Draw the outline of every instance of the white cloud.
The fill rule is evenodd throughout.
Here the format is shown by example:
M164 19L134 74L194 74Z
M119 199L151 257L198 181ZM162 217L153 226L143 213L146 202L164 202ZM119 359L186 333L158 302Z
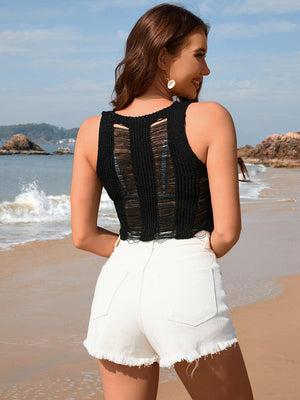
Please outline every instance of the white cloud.
M22 19L26 23L35 19L54 19L56 20L65 18L74 15L74 8L62 6L63 7L52 7L44 3L34 5L29 2L24 2L21 9L18 7L11 8L4 11L5 6L2 7L2 10L0 10L0 17L14 23Z
M153 1L149 0L139 0L138 2L135 0L93 0L88 4L91 12L94 13L100 12L105 9L108 8L132 8L141 7L149 5L150 7L155 5Z
M202 0L198 5L198 9L200 13L201 16L201 14L204 15L209 14L212 10L213 5L214 1L212 0Z
M41 88L41 92L45 93L62 94L66 94L71 92L73 93L91 93L95 92L99 93L103 88L107 88L113 83L109 82L98 83L87 80L78 80L65 82L54 86L45 87Z
M300 11L300 4L299 0L245 0L243 1L230 1L230 5L226 5L222 11L226 14L234 15L241 14L255 14L262 13L275 14L290 13Z
M247 38L256 37L260 36L264 34L275 33L280 33L291 32L296 31L300 29L300 25L289 21L267 21L263 22L249 24L251 23L234 22L228 23L212 26L211 31L211 35L222 38L226 37L239 38Z
M87 118L93 115L99 115L102 110L107 110L111 108L109 104L113 88L113 81L97 83L92 83L86 80L81 81L77 80L53 87L35 88L16 88L14 89L4 86L0 88L0 107L2 111L1 120L1 125L8 125L16 123L38 123L45 122L60 126L67 128L79 127L82 122Z
M298 72L300 61L300 55L297 51L296 53L276 55L269 54L249 55L241 55L231 56L227 58L212 60L210 67L211 73L204 81L203 92L203 96L214 100L219 99L226 101L243 102L246 104L249 102L254 102L258 104L262 102L273 104L277 102L280 103L290 104L292 108L300 102L300 77ZM223 78L228 75L228 79Z
M120 39L124 40L125 39L126 41L129 34L129 32L125 30L121 29L122 30L118 30L117 33L117 38Z
M86 57L81 58L75 57L71 59L53 56L54 57L41 57L39 58L26 60L22 58L9 64L9 70L20 70L24 69L34 71L47 71L48 78L50 79L59 73L60 77L62 73L74 76L90 76L91 79L105 73L106 75L108 71L113 71L119 61L111 58L99 57Z
M95 35L89 36L83 33L77 31L71 28L54 28L50 29L18 30L8 30L0 32L0 55L21 56L45 57L46 58L56 55L62 55L76 53L81 53L85 54L89 52L93 53L107 51L111 50L111 45L112 41L117 39L117 34Z
M300 89L295 88L290 85L285 85L285 79L277 79L273 77L268 80L254 77L252 79L240 81L235 81L234 79L228 80L212 81L207 84L206 92L205 96L206 100L211 99L228 102L229 101L238 103L241 102L247 103L256 102L257 106L263 103L271 103L276 101L281 102L287 101L290 102L300 101Z

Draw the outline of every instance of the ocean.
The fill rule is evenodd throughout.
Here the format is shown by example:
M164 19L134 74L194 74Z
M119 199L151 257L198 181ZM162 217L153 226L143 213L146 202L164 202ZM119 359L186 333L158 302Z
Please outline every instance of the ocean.
M11 250L17 245L32 241L43 240L60 239L71 233L70 195L73 161L73 155L20 155L0 156L0 181L1 185L0 198L0 250ZM252 182L239 182L241 204L261 202L271 200L266 197L259 197L262 190L269 187L269 174L267 182L266 174L267 166L246 164ZM103 187L98 217L98 225L105 228L111 227L118 231L119 224L113 203ZM45 151L52 152L59 146L42 146ZM71 151L75 149L70 146ZM277 200L272 197L272 201Z

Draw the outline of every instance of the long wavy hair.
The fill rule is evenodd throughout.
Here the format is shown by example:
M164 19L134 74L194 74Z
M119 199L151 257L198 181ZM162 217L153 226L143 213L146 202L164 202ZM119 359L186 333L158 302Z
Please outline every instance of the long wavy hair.
M195 29L204 31L206 38L211 27L200 18L183 7L178 6L166 3L163 3L150 9L138 19L127 39L124 59L119 63L115 69L115 84L114 88L115 98L110 102L113 106L114 111L122 109L129 105L135 97L141 96L153 83L157 69L158 56L161 49L165 47L172 56L177 56L185 44L188 37ZM201 87L200 85L194 101L198 101L198 97ZM179 100L184 100L179 96Z

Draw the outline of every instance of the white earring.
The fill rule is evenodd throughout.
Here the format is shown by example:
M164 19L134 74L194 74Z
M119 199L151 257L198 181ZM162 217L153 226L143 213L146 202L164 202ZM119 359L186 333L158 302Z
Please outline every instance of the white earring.
M172 89L175 85L175 80L168 80L168 81L167 85L168 89Z

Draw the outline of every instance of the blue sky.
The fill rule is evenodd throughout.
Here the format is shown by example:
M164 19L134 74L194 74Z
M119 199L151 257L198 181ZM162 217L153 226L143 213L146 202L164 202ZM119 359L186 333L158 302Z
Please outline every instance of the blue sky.
M46 2L41 0L9 1L0 0L0 125L45 122L66 128L79 127L83 120L111 108L109 103L114 85L114 69L123 56L127 35L139 17L147 10L162 1L137 0L54 0ZM299 0L205 0L174 2L170 3L184 6L198 15L211 25L208 41L207 61L211 72L205 79L199 100L219 102L229 110L234 120L239 146L246 144L255 145L268 135L300 130L300 4Z

